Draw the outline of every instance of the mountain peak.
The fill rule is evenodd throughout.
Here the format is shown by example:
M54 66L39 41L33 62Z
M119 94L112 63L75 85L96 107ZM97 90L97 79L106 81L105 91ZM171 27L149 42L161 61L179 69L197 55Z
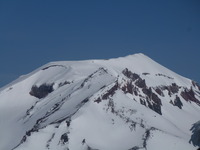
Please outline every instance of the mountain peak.
M136 53L134 54L129 55L127 56L138 57L149 57L145 55L146 54L140 53Z
M165 150L172 149L190 149L195 150L200 144L198 140L199 136L200 91L200 87L196 82L185 78L173 72L159 64L144 54L141 53L107 60L65 61L51 62L39 68L2 89L0 91L0 149L13 150L24 150L26 149L33 150L55 149L64 150L131 150L138 149L153 150L161 148Z

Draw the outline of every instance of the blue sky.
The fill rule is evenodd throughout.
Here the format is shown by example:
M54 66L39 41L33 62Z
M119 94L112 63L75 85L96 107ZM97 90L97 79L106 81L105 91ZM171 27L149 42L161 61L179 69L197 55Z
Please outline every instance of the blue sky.
M19 77L21 75L26 74L46 63L51 61L64 60L102 59L124 56L136 53L143 53L150 57L161 64L178 73L184 76L200 82L200 24L200 0L105 0L75 0L71 1L65 0L36 0L32 1L22 0L0 0L0 87Z

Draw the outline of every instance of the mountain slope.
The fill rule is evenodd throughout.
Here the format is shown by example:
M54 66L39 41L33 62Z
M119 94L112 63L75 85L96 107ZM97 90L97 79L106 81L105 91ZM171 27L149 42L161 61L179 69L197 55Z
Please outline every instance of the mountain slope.
M191 149L195 150L200 144L199 136L200 104L200 86L192 80L183 77L160 65L143 54L137 54L115 59L103 60L72 61L54 62L45 65L41 67L29 74L20 78L7 86L1 89L0 94L0 149L5 150L42 150L46 149L55 150L129 150L145 149L147 150L166 149Z

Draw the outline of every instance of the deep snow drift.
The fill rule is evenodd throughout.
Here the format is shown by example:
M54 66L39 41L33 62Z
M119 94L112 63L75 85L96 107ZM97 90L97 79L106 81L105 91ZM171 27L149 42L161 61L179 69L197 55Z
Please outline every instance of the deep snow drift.
M162 66L143 54L137 54L115 59L103 60L72 61L52 62L41 67L29 74L21 77L17 80L10 84L0 90L0 150L43 150L47 149L52 150L156 150L160 149L165 150L196 150L200 144L200 86L195 82L179 75Z

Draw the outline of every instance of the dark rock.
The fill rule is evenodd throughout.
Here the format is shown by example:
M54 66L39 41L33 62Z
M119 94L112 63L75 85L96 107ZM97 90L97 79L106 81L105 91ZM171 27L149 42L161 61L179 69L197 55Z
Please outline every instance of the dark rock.
M134 86L132 82L127 82L122 88L121 86L121 90L126 94L127 93L133 94L134 93L137 97L138 95L138 88Z
M147 140L149 139L150 135L150 130L146 130L145 134L143 138L144 142L143 143L143 147L146 148L147 144Z
M30 106L32 107L30 108L26 111L26 115L30 115L31 110L32 111L36 104L34 106Z
M69 139L67 133L65 133L61 136L60 141L61 142L63 143L61 144L66 144L67 143Z
M166 86L162 86L161 89L163 90L167 90L168 91L168 95L171 97L172 94L178 93L178 92L180 88L176 83L172 83L172 85Z
M151 135L151 131L156 130L156 128L152 127L150 129L146 129L145 134L143 136L143 148L147 149L147 142Z
M26 132L26 136L31 136L31 133L34 132L38 132L38 128L36 126L38 125L34 125L34 126L31 130L27 131ZM36 122L36 124L37 124L37 123Z
M95 101L95 102L100 103L101 102L101 98L99 96Z
M151 99L152 92L151 88L146 89L148 88L143 88L142 90L145 95L146 95Z
M176 95L176 97L174 101L174 106L177 106L178 108L182 109L183 104L182 103L179 97Z
M51 83L53 84L43 84L38 87L36 85L32 86L31 91L30 90L29 94L40 99L46 97L49 93L53 92L54 88L53 90L53 85L55 84Z
M188 141L194 145L194 146L198 146L200 150L200 121L199 121L195 123L194 123L191 129L190 130L192 131L192 135L190 141Z
M95 149L89 146L88 145L87 150L97 150L99 149Z
M185 90L181 92L181 96L187 101L190 101L188 100L195 102L195 103L200 104L200 102L197 98L196 100L195 94L192 88L190 90L186 89Z
M151 88L147 89L145 88L146 89L142 89L143 93L147 95L147 99L148 107L159 114L162 115L161 109L161 105L162 105L161 101L158 96L154 93L152 92ZM150 102L151 99L153 102Z
M134 89L134 93L137 97L138 96L138 92L135 90Z
M154 103L152 104L148 101L147 100L148 106L148 107L157 113L161 115L162 115L161 109L161 105L159 104Z
M61 87L65 85L70 84L70 82L68 81L64 81L66 82L59 83L59 85L57 86Z
M161 89L162 91L167 90L168 92L168 94L171 98L171 92L169 90L168 86L162 86Z
M145 100L141 99L140 98L140 103L145 106L146 106L146 104Z
M98 103L102 101L103 100L109 99L108 98L113 96L118 88L118 81L116 81L113 87L106 91L102 96L103 97L99 97L94 101Z
M149 75L151 73L141 73L144 75Z
M133 73L126 68L126 70L125 68L122 72L125 76L133 81L136 81L135 85L141 88L145 88L146 86L145 80L142 80L138 74L134 73Z
M177 83L172 83L171 87L170 85L169 87L169 91L174 94L177 93L178 93L180 87L177 85L175 84Z
M122 89L121 90L125 93L127 93L127 88L128 87L124 86L120 88Z
M159 105L162 105L161 100L155 93L153 93L151 88L146 89L148 88L143 88L142 90L144 94L146 94L150 100L151 100L155 101L153 102Z
M136 146L130 149L127 150L139 150L141 148L137 146Z
M21 140L19 144L18 144L13 148L10 150L14 150L19 147L22 143L26 142L27 138L26 135L24 135Z
M118 82L116 82L114 86L105 93L102 97L102 99L105 99L103 100L108 99L109 96L113 96L115 93L115 92L118 88Z
M157 92L160 96L164 96L164 95L161 89L159 88L155 88L156 94Z
M52 65L45 67L41 70L46 70L52 67L58 67L56 66L60 67L64 67L65 69L65 66L61 65Z
M85 139L82 140L82 145L86 144L85 143Z
M142 80L140 77L135 83L135 85L139 87L140 88L146 88L146 86L147 88L146 83L144 79Z
M152 93L152 97L151 97L153 101L157 104L162 105L161 100L155 93Z
M89 100L89 98L85 98L85 99L81 101L81 105L82 105L88 102Z
M71 123L71 119L67 119L66 121L67 127L69 127Z
M27 131L26 134L28 136L32 135L31 134L31 131Z
M130 82L128 82L127 85L127 92L131 94L133 94L133 89L134 87L132 83Z
M156 74L156 76L161 76L165 77L169 79L175 79L173 78L168 76L160 73Z
M133 86L132 82L128 82L120 89L123 89L121 90L125 92L123 93L128 93L133 94L134 84Z
M115 109L113 108L115 108L113 100L110 99L108 103L108 107L110 108L112 113L115 113Z
M134 81L138 79L139 78L141 77L137 74L135 73L133 73L126 68L121 72L125 75L125 76L131 79L133 80L131 81Z
M171 99L169 103L173 105L174 105L173 101Z
M154 103L153 102L152 108L154 111L161 115L162 115L161 109L161 105Z

